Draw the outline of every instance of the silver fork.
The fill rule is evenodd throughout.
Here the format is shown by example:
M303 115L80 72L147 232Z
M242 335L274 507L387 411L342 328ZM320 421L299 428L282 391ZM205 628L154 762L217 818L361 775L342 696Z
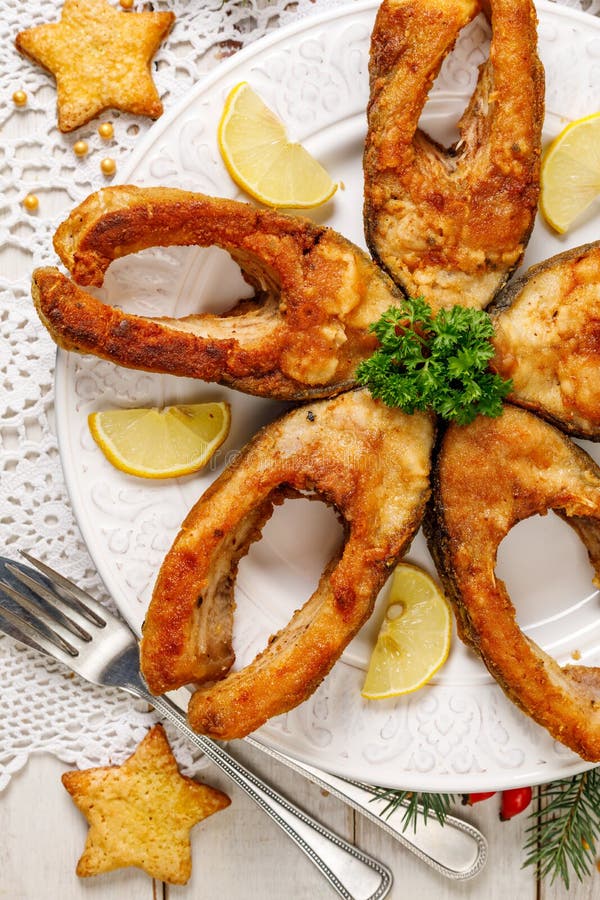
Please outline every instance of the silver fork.
M353 847L296 808L253 774L246 770L218 744L191 731L178 707L167 698L150 695L140 675L137 641L128 626L76 585L28 554L21 553L38 571L0 556L0 630L56 658L92 682L120 687L146 700L174 724L230 777L255 800L302 849L342 897L369 900L386 896L391 886L391 874L385 866ZM487 843L479 830L454 816L447 816L444 827L435 819L419 820L408 832L400 808L384 819L377 814L372 805L373 796L367 785L348 781L282 755L248 737L247 742L324 788L383 829L430 867L448 878L463 880L478 874L486 863Z
M151 695L140 674L138 642L128 626L85 592L43 563L22 551L23 555L42 575L23 564L0 557L0 630L56 659L90 682L99 685L118 687L146 701L181 731L239 787L249 795L301 849L329 882L339 896L348 900L380 900L388 894L393 878L388 867L353 846L298 808L236 760L216 742L192 731L178 707L168 697Z

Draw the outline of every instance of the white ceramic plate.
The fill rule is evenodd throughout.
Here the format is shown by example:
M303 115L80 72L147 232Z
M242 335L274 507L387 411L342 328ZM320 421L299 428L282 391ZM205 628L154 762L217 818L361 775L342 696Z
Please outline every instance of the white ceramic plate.
M61 455L73 507L94 562L120 610L134 628L140 628L158 568L187 511L240 446L265 422L278 413L281 406L204 383L125 370L103 361L60 352L57 365L56 408ZM342 775L378 784L431 791L460 791L494 789L561 778L584 768L582 761L557 743L506 700L481 663L455 638L449 662L428 687L396 701L366 702L359 692L379 617L377 611L317 692L305 704L261 728L258 738L283 752ZM367 61L376 2L340 7L277 32L220 65L176 110L162 118L139 145L122 180L144 185L163 184L229 197L241 196L221 163L215 129L229 89L246 79L288 125L291 136L302 141L345 186L314 216L363 246L361 161L368 90ZM517 604L520 624L546 649L564 663L576 649L585 663L600 663L600 617L586 554L570 529L554 516L521 523L501 546L499 569ZM314 589L320 572L341 534L333 514L321 505L297 499L280 507L239 569L235 637L238 665L248 662ZM89 411L117 406L151 405L227 398L232 407L232 432L205 473L171 482L149 482L122 474L106 462L89 435L86 420ZM229 257L217 249L178 248L150 250L112 264L100 295L140 315L181 315L198 310L223 310L245 287ZM546 141L569 120L596 111L600 66L600 21L544 2L539 7L539 39L547 80ZM454 125L476 83L477 67L487 54L488 26L481 18L464 31L437 81L423 117L424 127L445 143L454 139ZM596 216L560 240L538 221L527 254L527 265L599 236L600 221ZM408 558L434 571L420 534Z

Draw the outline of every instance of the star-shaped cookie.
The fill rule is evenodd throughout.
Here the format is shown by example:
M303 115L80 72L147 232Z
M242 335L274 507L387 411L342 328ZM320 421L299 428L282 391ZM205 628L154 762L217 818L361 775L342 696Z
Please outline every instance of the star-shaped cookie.
M162 104L150 73L150 63L161 42L172 26L175 16L170 12L151 12L133 13L119 12L106 0L65 0L60 22L37 26L18 33L16 40L18 50L49 70L56 78L59 130L69 132L86 123L105 109L112 108L156 118L163 112Z
M199 821L229 805L230 800L224 793L180 774L162 725L156 725L151 729L133 754L120 766L110 766L63 773L62 782L89 823L86 845L76 869L77 875L85 877L127 866L143 868L153 878L175 884L186 884L191 873L190 829Z

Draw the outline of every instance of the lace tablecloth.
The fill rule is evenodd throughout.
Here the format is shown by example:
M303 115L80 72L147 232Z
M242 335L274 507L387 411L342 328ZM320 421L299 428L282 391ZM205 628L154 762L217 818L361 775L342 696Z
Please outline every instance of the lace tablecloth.
M2 398L0 409L0 537L3 554L16 557L18 549L30 550L101 599L103 590L77 528L66 493L53 424L53 375L56 349L34 312L29 292L30 274L35 265L55 263L51 237L56 225L75 204L107 182L98 166L102 156L111 156L121 164L151 124L148 120L110 112L70 135L61 135L56 128L54 80L18 55L13 40L20 29L59 19L62 0L34 0L29 4L0 0L0 11L4 25L0 46L2 82L0 161L0 359ZM84 767L121 759L130 752L156 718L148 708L120 692L92 687L8 638L0 637L1 716L0 721L0 790L33 752L49 751L71 765ZM177 24L155 58L155 81L168 111L200 77L225 57L277 27L337 3L333 0L203 0L202 4L179 0L153 0L152 9L175 11ZM198 768L198 758L187 743L173 732L169 733L183 769ZM560 0L565 5L600 15L600 0ZM104 142L96 132L101 120L115 123L115 139ZM20 202L29 191L40 197L39 212L27 213ZM29 100L26 110L16 109L11 100L14 90L26 90ZM91 153L83 160L76 157L71 146L80 139L88 141Z

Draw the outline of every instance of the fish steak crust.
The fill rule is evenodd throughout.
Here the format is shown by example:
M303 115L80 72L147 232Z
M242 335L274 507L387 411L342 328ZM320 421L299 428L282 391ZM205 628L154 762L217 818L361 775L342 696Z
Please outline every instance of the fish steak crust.
M33 274L32 294L38 314L55 341L63 348L102 357L124 367L183 376L221 383L249 394L293 401L333 395L354 385L356 365L374 351L377 339L367 329L386 309L401 302L402 294L364 252L334 231L305 219L256 208L250 204L172 189L117 186L104 189L88 197L57 230L54 243L59 256L73 276L74 282L55 268L39 268ZM105 304L78 285L101 285L110 261L150 247L175 245L217 246L227 251L239 266L246 281L254 288L255 297L241 302L224 315L201 313L180 318L136 316Z
M502 540L519 521L553 510L575 530L587 549L597 585L600 577L600 469L592 459L559 430L526 411L506 404L503 415L495 419L479 417L468 427L451 425L443 436L435 464L433 493L424 524L428 542L446 592L454 604L460 637L477 652L506 695L524 712L549 731L552 736L587 760L600 762L600 668L574 665L561 666L520 630L514 606L503 582L495 574L497 551Z
M600 241L567 251L530 268L525 274L504 289L489 309L494 325L493 344L496 351L489 366L504 379L512 379L511 402L533 411L573 436L600 442Z
M430 462L434 431L433 417L423 413L408 415L372 399L366 390L356 390L294 410L262 429L192 508L161 567L143 629L141 648L141 668L151 691L158 694L193 681L200 685L190 700L189 720L194 730L222 739L241 737L257 728L271 717L289 711L311 695L371 613L376 596L399 559L406 553L419 526L430 491ZM244 669L230 672L234 657L231 641L234 608L233 591L238 565L277 504L299 495L321 499L336 510L345 528L345 541L323 572L317 588L284 629L270 637L266 649Z
M536 14L532 0L490 0L485 5L475 0L384 0L377 15L371 41L368 128L364 154L364 213L366 240L373 256L410 296L422 296L436 310L457 304L483 309L504 285L521 260L534 223L539 193L541 134L544 112L544 74L537 53ZM489 59L481 66L477 86L458 126L460 137L456 144L446 150L417 126L430 88L461 29L483 9L490 18L492 32Z

